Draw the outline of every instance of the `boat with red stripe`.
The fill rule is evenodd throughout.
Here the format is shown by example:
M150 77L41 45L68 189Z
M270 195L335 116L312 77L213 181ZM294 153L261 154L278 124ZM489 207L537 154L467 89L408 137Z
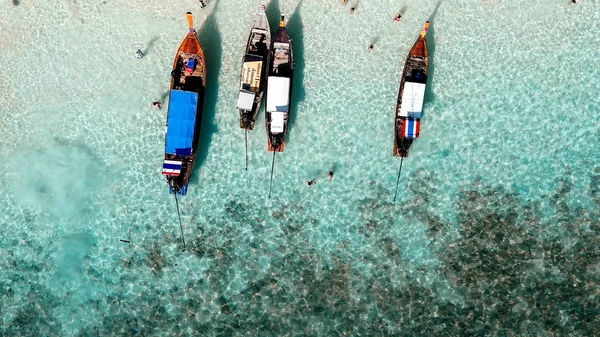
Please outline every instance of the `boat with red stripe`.
M420 121L422 116L425 91L428 77L429 63L429 58L426 39L426 35L430 24L428 20L420 33L419 37L412 47L406 59L403 71L402 78L399 90L396 108L394 136L394 148L393 153L395 157L407 157L411 146L414 140L418 138L420 133Z
M420 135L421 118L423 113L423 106L429 69L429 58L426 37L430 23L428 20L420 32L419 37L412 47L406 59L404 67L396 105L393 155L396 157L401 157L394 198L396 200L403 159L408 156L411 145Z

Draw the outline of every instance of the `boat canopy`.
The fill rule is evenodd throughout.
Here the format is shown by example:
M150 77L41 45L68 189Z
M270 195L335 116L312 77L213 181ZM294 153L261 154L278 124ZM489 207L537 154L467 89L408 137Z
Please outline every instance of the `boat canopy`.
M403 90L402 97L401 106L399 116L404 117L421 118L426 85L421 83L409 82L405 82Z
M284 124L285 114L284 112L274 111L276 112L271 112L271 120L270 129L271 133L283 133L284 131Z
M168 154L176 154L186 156L192 154L193 141L196 123L196 116L198 100L198 93L178 90L171 90L167 124L166 139L166 147L165 152Z
M407 119L403 119L402 124L401 135L406 138L411 139L415 139L419 137L420 129L420 119L408 118Z
M250 91L241 90L239 94L238 102L237 103L237 107L238 109L247 110L247 111L252 110L253 105L254 103L255 93Z
M262 65L263 61L256 61L252 62L244 62L242 72L241 84L240 89L258 92L260 88L260 84Z
M290 78L273 76L269 76L268 80L267 93L267 100L266 111L271 112L277 111L282 112L289 112L289 100L290 82Z

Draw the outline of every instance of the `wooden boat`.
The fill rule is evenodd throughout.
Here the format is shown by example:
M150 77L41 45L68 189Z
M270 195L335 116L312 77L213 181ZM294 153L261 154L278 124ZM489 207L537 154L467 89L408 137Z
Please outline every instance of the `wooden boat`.
M269 198L271 197L271 193L273 177L275 156L276 152L283 152L285 145L285 138L288 127L291 101L294 63L293 64L293 56L292 43L285 26L285 17L282 13L281 17L279 27L272 41L270 58L271 62L268 73L265 115L268 140L268 151L273 152L269 193Z
M189 180L195 163L198 139L200 134L206 78L206 65L203 50L198 40L197 34L193 27L193 17L189 11L186 15L189 23L189 31L178 49L174 60L171 81L167 122L165 136L165 154L162 172L166 177L171 193L186 195Z
M419 37L412 47L405 62L403 73L398 95L395 118L394 141L394 156L399 157L408 157L410 147L415 139L419 137L420 125L420 120L422 116L422 111L429 66L426 36L430 23L427 21L420 33Z
M285 26L285 16L282 14L279 27L272 40L270 60L271 58L271 63L268 74L267 83L266 106L265 112L267 133L268 137L268 151L279 152L284 152L285 138L287 131L289 119L292 89L293 73L294 64L291 40Z
M240 120L240 128L248 130L253 130L255 121L259 111L265 87L265 77L267 73L270 57L270 53L271 37L269 25L265 10L265 6L263 5L254 20L245 48L240 77L240 85L237 106L239 110Z

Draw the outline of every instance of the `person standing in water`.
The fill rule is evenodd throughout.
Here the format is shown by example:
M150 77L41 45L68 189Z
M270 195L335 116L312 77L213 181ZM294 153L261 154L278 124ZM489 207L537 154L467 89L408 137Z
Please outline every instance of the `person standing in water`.
M372 51L373 47L374 48L373 44L369 44L368 48L368 52Z
M334 173L333 171L329 171L328 174L328 181L331 181L333 178Z
M401 14L398 14L394 17L394 21L399 22L400 22L402 16Z
M143 58L143 56L144 56L142 51L139 48L136 52L136 58L139 59Z

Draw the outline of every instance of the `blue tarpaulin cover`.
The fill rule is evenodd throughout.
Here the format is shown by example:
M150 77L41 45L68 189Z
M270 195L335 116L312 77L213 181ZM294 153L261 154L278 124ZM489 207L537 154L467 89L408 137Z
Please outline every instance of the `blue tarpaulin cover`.
M194 132L196 123L196 115L198 100L198 93L176 90L171 90L169 107L168 112L168 123L166 139L166 147L165 152L168 154L191 155Z
M186 70L186 72L188 72L192 73L194 71L195 61L194 59L190 58L187 65Z

